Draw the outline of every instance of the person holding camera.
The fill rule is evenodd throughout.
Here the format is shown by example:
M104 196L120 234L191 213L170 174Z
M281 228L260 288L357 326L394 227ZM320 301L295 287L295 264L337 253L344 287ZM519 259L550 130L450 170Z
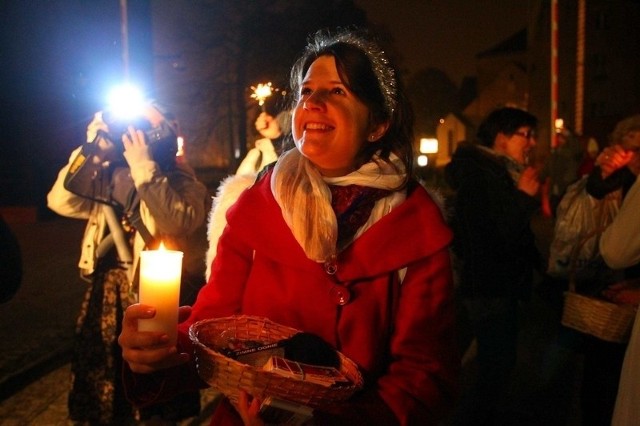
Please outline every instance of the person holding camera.
M138 257L143 248L156 248L160 241L169 249L184 250L189 239L198 239L198 232L206 237L205 223L208 193L206 187L198 181L193 170L184 162L176 162L177 142L176 123L167 119L158 106L148 103L135 127L127 122L111 121L107 113L97 112L87 129L87 143L73 151L67 164L61 170L47 197L49 208L63 216L88 220L82 242L79 266L81 278L89 283L77 324L72 362L72 387L68 400L69 416L73 421L89 424L125 424L137 417L159 417L174 421L197 415L200 409L199 394L195 392L137 414L125 398L121 382L121 351L115 340L120 331L123 312L131 304L136 302ZM183 272L182 289L187 291L204 283L204 267L201 276L193 278L191 283L184 282L189 273ZM188 258L193 257L204 266L204 253L185 253L185 266L191 263ZM182 303L193 303L192 295L186 299Z

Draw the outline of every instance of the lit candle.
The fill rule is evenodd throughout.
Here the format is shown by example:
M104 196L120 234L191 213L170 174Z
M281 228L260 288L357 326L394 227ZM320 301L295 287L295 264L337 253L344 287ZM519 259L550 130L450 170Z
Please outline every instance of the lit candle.
M171 343L175 345L177 338L177 331L180 285L183 252L177 251L165 250L162 242L159 249L142 251L140 261L140 275L139 300L141 304L152 306L156 309L155 318L139 320L137 328L141 331L162 331L168 335Z

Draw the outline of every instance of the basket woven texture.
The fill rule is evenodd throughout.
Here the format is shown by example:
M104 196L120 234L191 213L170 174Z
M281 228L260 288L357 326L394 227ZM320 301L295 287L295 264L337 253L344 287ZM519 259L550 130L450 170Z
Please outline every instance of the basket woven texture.
M347 399L363 386L363 379L355 363L339 352L341 363L340 371L350 380L351 386L327 387L307 381L281 376L273 372L264 370L259 366L251 366L227 357L213 348L213 342L223 333L242 340L256 340L267 343L271 343L288 338L299 332L299 330L281 325L265 318L250 316L234 316L203 320L192 324L189 330L189 337L194 344L198 373L203 380L223 393L234 403L238 402L239 390L244 390L252 396L262 399L268 396L273 396L315 408L327 407Z
M589 334L606 341L618 343L624 343L628 341L636 314L636 310L633 306L618 304L594 297L576 293L576 260L577 254L583 244L590 238L600 235L603 228L601 228L586 236L574 251L570 268L569 289L564 295L564 302L561 323L565 326Z
M620 305L600 299L579 294L569 290L565 295L562 317L562 325L594 336L606 341L620 343L624 343L628 341L633 323L636 313L636 309L628 305Z

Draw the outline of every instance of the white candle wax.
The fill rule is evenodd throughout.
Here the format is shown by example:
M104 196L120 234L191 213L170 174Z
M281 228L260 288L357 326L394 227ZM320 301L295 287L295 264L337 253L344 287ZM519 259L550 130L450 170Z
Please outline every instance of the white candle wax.
M141 251L140 269L139 303L151 306L157 310L154 318L150 319L138 320L138 329L142 331L163 331L168 335L171 343L175 345L177 338L177 329L181 273L183 253L178 251L164 250L162 244L159 250Z

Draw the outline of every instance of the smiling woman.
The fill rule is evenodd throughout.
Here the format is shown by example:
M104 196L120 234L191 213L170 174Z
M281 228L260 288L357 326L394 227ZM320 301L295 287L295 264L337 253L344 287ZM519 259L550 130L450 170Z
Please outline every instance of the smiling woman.
M459 361L453 337L454 316L452 274L448 248L452 235L437 204L412 176L412 116L402 88L384 52L364 34L348 31L335 33L317 32L292 70L291 78L294 96L293 140L296 146L284 153L272 167L267 168L227 211L227 225L219 239L209 279L190 312L184 307L177 351L161 333L140 333L136 321L153 316L153 308L137 304L127 309L120 341L128 367L129 395L141 403L164 398L178 387L198 385L195 365L186 354L194 351L187 337L189 326L205 319L239 314L259 317L315 335L356 363L365 378L363 391L337 407L320 407L313 412L315 424L437 424L451 407ZM235 406L223 400L212 419L212 424L263 424L258 407L268 394L242 395Z
M365 143L377 141L388 126L387 122L369 123L367 106L343 83L336 66L336 59L331 56L321 56L309 67L303 80L297 103L293 111L293 137L299 151L316 165L323 176L340 176L348 174L355 169L356 157Z

